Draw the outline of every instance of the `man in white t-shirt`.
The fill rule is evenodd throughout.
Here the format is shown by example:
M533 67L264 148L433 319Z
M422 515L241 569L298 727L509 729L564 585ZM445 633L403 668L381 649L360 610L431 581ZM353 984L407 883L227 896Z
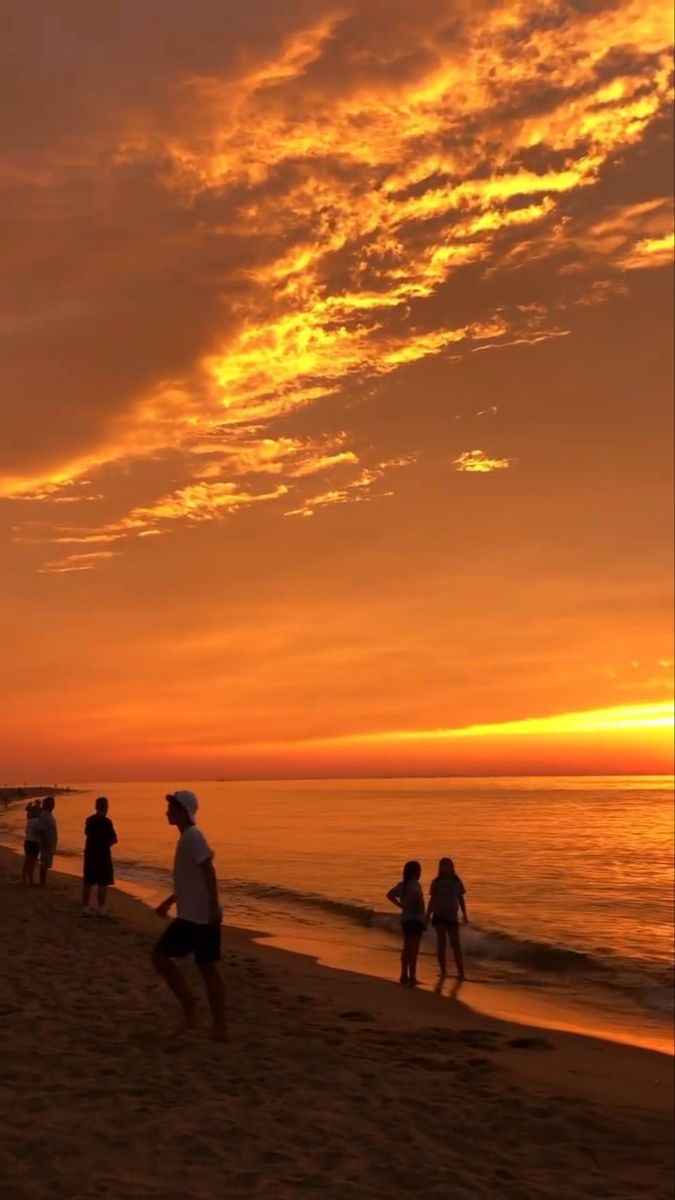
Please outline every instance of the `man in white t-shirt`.
M222 912L219 904L217 880L213 864L214 855L203 834L194 824L199 803L193 792L183 790L167 795L167 821L178 828L179 835L174 862L174 893L155 910L158 916L165 917L175 902L176 918L172 920L152 951L153 966L180 1002L187 1026L192 1023L195 1011L195 1000L185 977L173 960L192 955L205 983L212 1019L212 1039L226 1041L225 992L219 969Z
M51 795L43 799L39 822L40 848L40 883L42 887L46 886L48 871L52 868L54 856L58 842L58 834L56 821L54 816L55 800Z

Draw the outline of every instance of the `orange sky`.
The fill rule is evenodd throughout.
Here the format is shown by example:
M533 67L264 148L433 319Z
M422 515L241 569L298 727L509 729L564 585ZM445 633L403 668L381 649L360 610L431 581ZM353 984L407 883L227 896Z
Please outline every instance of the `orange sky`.
M672 14L660 0L342 0L251 0L244 6L213 0L120 0L115 6L73 0L35 7L11 0L1 63L10 103L0 113L1 327L0 549L4 684L0 701L0 779L388 773L671 770L673 717L649 706L672 702ZM572 715L612 710L599 724Z

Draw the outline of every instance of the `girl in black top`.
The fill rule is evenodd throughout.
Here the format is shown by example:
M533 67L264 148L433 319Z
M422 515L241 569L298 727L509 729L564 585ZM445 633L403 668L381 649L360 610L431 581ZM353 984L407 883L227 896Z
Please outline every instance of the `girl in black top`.
M112 822L108 817L108 798L99 796L95 803L95 813L88 817L85 824L85 839L83 885L83 915L92 916L95 910L90 906L91 888L96 886L98 904L97 915L103 918L107 916L106 906L107 888L114 883L114 878L111 849L118 840Z

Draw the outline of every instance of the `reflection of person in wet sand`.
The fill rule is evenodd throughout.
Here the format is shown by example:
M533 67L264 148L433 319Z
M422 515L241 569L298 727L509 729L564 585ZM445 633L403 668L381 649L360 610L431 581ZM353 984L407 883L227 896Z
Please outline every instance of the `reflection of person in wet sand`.
M155 909L158 916L165 917L175 902L177 914L158 941L152 955L153 965L180 1003L186 1027L194 1020L196 1004L186 979L173 960L193 955L205 985L212 1017L212 1038L217 1041L226 1041L225 994L219 968L222 914L219 904L217 880L213 864L213 853L204 836L194 823L198 807L197 797L191 791L178 791L167 796L167 821L178 828L179 834L174 863L174 893Z
M460 909L465 923L469 923L465 899L465 889L462 881L455 871L453 861L445 856L439 862L438 875L431 883L426 918L428 923L430 918L436 931L438 961L442 977L447 975L446 941L450 942L459 980L465 978L463 958L459 929L458 916Z
M404 864L402 880L387 893L387 899L401 909L401 922L403 937L403 948L401 956L401 984L413 986L417 985L416 969L421 939L425 928L425 911L424 898L420 882L421 874L421 867L419 862L413 860Z

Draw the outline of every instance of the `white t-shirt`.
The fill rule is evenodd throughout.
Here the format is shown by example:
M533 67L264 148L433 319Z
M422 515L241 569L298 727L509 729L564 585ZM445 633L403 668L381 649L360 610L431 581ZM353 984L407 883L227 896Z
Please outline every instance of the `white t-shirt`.
M174 863L174 890L176 898L176 910L178 918L198 924L208 924L210 913L209 895L206 880L201 868L202 864L213 859L214 854L200 829L192 824L182 832L177 844Z
M38 843L40 839L40 820L39 816L31 816L26 820L25 835L25 840Z

